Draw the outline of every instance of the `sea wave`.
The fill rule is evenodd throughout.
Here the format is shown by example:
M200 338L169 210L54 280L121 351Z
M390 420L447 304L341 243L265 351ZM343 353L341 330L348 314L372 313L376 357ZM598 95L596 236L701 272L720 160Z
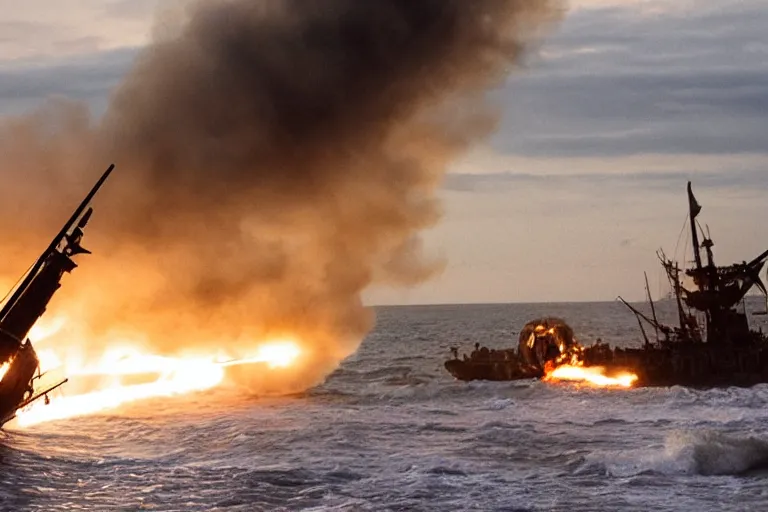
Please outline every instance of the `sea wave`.
M618 477L627 477L652 474L673 475L693 475L710 476L741 475L760 470L768 470L768 437L734 434L713 430L703 429L701 430L675 430L667 435L663 446L632 450L590 454L575 470L575 474L602 474Z

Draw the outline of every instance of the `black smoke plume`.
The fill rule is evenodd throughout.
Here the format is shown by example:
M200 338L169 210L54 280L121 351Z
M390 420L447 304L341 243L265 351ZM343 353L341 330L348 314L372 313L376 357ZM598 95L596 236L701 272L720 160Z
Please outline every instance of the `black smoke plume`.
M40 232L55 232L58 221L108 162L117 164L116 174L97 201L93 225L86 239L95 251L67 281L53 305L88 327L88 342L141 335L146 343L171 351L206 348L244 355L259 340L273 336L298 336L316 371L304 372L305 384L316 380L356 348L374 320L361 301L361 293L372 283L411 285L429 277L441 265L422 256L418 234L438 221L441 211L435 193L448 164L493 131L496 120L483 95L507 76L532 40L560 16L557 2L542 0L234 0L195 2L173 30L144 49L112 98L105 116L94 124L83 106L62 101L27 117L5 121L2 128L5 177L17 176L15 185L2 189L2 229L33 226L32 236L21 236L13 254L31 259L36 247L45 244ZM18 258L5 265L8 274L20 272Z

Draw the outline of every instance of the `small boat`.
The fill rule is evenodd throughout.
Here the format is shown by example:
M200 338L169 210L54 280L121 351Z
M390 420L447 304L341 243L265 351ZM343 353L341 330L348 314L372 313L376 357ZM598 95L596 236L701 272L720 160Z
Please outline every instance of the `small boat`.
M445 368L457 379L466 381L477 380L503 381L540 378L544 377L547 364L557 360L577 345L573 335L573 331L564 320L556 317L545 317L528 322L520 332L517 351L513 349L497 350L475 345L475 350L468 356L459 357L457 348L452 349L453 358L445 362Z

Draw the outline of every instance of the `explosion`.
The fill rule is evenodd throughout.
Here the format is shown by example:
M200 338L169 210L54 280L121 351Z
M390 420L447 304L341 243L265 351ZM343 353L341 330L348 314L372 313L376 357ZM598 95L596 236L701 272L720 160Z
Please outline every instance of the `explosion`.
M549 367L543 380L552 382L561 381L576 382L583 383L597 387L613 387L630 388L638 378L637 375L626 372L622 372L612 376L605 375L605 368L601 367L587 367L577 364L561 364L563 365Z
M410 286L429 278L443 266L423 255L419 234L439 221L440 207L436 192L449 165L494 132L498 109L490 106L486 92L500 85L521 60L530 42L562 15L558 0L193 0L174 28L165 17L163 35L143 49L109 99L104 116L94 121L86 105L64 100L50 103L30 115L0 121L0 173L7 178L0 190L0 229L4 230L1 274L10 286L51 230L91 178L83 172L114 161L119 171L102 197L88 240L94 254L65 281L51 308L77 319L79 331L66 335L67 351L90 359L109 352L125 338L136 339L147 357L96 366L100 374L146 365L164 368L156 384L112 394L116 402L215 386L226 359L288 361L300 353L303 365L279 384L286 393L315 385L356 349L373 324L373 312L362 303L362 292L374 284ZM296 349L258 348L253 340L271 340L285 333L296 338ZM82 369L57 348L55 355L72 376ZM89 410L106 397L99 393L77 403ZM205 354L204 361L187 361L189 353Z
M611 387L630 388L638 379L637 375L625 371L617 372L612 375L606 375L606 368L598 366L585 366L584 359L585 348L574 339L569 347L564 350L558 358L548 361L544 367L544 376L542 380L552 382L575 382L597 387Z
M260 344L252 357L245 359L230 359L221 357L171 357L147 354L131 346L108 349L98 361L92 364L80 365L77 358L70 358L68 363L52 349L39 350L41 381L36 387L45 389L55 381L66 377L75 388L93 386L88 380L96 379L95 390L72 394L47 396L45 401L35 401L29 406L17 412L16 423L21 428L45 422L113 410L125 404L149 398L167 397L212 389L223 383L227 367L246 365L259 365L261 371L290 367L298 363L302 354L298 343L290 339L277 339ZM37 333L53 336L65 322L60 316L54 323L38 329ZM7 369L7 364L0 371Z
M551 382L561 381L576 382L598 387L619 387L630 388L639 377L629 372L620 372L614 375L606 375L606 369L598 366L585 366L585 349L576 339L572 329L564 320L554 317L532 320L521 329L518 348L520 355L527 364L542 370L543 380Z

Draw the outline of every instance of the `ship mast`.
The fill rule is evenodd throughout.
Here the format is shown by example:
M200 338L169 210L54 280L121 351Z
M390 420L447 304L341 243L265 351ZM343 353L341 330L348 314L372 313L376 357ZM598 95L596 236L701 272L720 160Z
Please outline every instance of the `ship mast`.
M0 310L0 361L5 361L23 342L31 328L45 311L49 302L60 285L60 278L77 266L70 258L78 254L91 253L80 245L84 229L89 220L93 210L88 205L112 172L114 165L108 168L45 250L35 262L21 283Z
M688 333L687 324L685 320L685 313L683 309L682 298L682 289L679 276L680 268L676 262L674 262L674 267L669 266L673 273L672 275L674 290L676 298L680 328L682 331ZM672 265L673 261L669 261L670 265Z
M655 308L652 297L650 291L648 281L647 272L644 272L645 282L646 287L647 297L649 301L653 319L654 321L654 326L656 337L656 341L658 345L659 340L659 336L658 321L656 314Z
M657 252L657 256L661 263L664 269L673 291L677 308L680 329L683 331L687 331L684 312L682 302L682 288L679 275L680 271L679 265L674 261L670 259L667 259L666 255L662 249Z
M768 290L760 277L760 273L768 258L768 249L749 262L745 261L725 266L716 266L712 250L714 244L710 236L708 226L705 232L702 228L703 242L699 243L699 226L695 219L703 209L693 194L690 180L687 184L689 215L695 263L695 268L681 268L676 261L668 259L662 250L656 252L674 290L680 326L677 339L697 342L704 341L699 324L691 312L691 308L704 314L706 321L706 343L723 344L748 340L749 325L746 320L746 313L740 313L733 309L740 302L754 285L765 294L768 312ZM695 289L686 289L681 280L681 271L694 280ZM706 249L707 262L706 266L702 263L701 248ZM683 302L688 308L688 315L684 309ZM646 275L646 289L648 288Z
M692 241L696 266L697 270L701 270L702 266L698 236L695 219L701 210L701 206L697 202L692 191L691 182L688 180L687 187L689 206L689 213L692 236Z
M753 286L757 286L764 294L768 294L759 274L768 256L767 250L749 262L736 263L726 266L716 266L712 250L714 244L709 234L709 228L704 235L704 240L699 247L696 217L702 209L693 195L690 181L687 188L696 267L685 272L688 276L692 277L698 290L685 290L685 301L688 306L704 313L706 320L708 342L728 343L741 337L739 333L749 331L745 314L737 315L733 309L744 297ZM700 247L706 248L707 265L702 267Z

